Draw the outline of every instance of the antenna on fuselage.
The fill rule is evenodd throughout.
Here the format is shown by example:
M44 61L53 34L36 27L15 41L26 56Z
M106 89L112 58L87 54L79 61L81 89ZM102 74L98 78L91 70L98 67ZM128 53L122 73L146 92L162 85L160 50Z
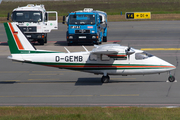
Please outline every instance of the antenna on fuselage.
M70 51L65 47L64 47L67 52L70 53Z
M82 47L87 51L85 52L90 52L83 46Z

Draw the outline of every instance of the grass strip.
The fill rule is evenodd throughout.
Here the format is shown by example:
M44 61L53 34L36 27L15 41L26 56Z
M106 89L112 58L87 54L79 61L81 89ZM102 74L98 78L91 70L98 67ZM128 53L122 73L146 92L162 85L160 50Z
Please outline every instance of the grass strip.
M124 107L126 108L120 107L104 107L106 108L98 107L0 107L0 119L5 120L13 119L14 120L24 120L28 119L39 120L55 119L76 120L85 120L83 119L90 120L100 119L103 120L175 120L179 119L180 109L180 108L151 108L131 107Z
M20 2L6 2L2 1L2 3L0 5L0 17L6 17L8 12L10 13L14 10L13 9L18 7L19 6L25 6L28 4L44 4L47 11L57 11L59 14L59 16L67 15L70 12L78 10L81 10L85 8L93 8L96 10L101 10L107 12L108 15L120 15L121 13L125 14L125 12L140 12L149 11L153 14L179 14L180 12L180 6L179 8L180 1L178 0L73 0L69 1L52 1L54 2L48 1L44 1Z
M81 10L85 8L92 8L96 10L101 10L107 12L108 16L108 21L133 21L131 20L126 20L125 17L125 13L128 12L147 12L145 11L151 12L151 19L150 19L146 21L155 20L180 20L180 6L179 8L180 1L178 0L135 0L137 1L131 0L72 0L70 1L52 1L54 2L49 1L45 1L21 2L6 2L2 1L0 5L0 22L7 22L6 17L7 17L7 13L12 13L13 9L19 7L25 6L28 4L44 4L47 11L57 11L59 16L59 22L62 22L62 16L66 15L72 11ZM121 14L122 11L122 16Z

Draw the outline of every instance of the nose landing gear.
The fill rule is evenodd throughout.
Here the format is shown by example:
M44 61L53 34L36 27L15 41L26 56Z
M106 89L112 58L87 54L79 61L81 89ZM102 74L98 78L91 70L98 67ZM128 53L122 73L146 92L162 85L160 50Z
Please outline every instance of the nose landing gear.
M170 82L174 82L175 81L175 77L172 75L171 75L170 71L169 74L168 81Z
M174 82L175 81L175 77L171 75L168 77L168 81L170 82Z

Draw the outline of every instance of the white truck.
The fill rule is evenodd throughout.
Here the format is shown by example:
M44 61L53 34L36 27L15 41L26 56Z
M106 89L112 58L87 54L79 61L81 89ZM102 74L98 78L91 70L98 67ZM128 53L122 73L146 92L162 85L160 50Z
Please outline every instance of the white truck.
M44 43L47 43L47 33L50 33L52 29L53 30L57 30L58 28L58 13L55 11L46 11L44 5L40 5L28 4L27 6L15 8L12 13L11 16L12 22L17 24L20 29L25 35L28 39L30 41L39 41L37 42L41 45L44 45ZM52 14L51 16L50 18L50 14Z

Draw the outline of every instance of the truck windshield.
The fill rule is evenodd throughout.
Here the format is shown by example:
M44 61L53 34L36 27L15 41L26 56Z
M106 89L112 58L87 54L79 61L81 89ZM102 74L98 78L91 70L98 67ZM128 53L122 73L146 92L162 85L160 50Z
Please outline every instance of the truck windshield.
M76 15L70 15L69 20L69 24L85 25L90 24L92 25L95 24L95 15L78 15L74 14Z
M15 22L41 22L42 20L42 12L38 11L15 11L13 12L12 21Z

